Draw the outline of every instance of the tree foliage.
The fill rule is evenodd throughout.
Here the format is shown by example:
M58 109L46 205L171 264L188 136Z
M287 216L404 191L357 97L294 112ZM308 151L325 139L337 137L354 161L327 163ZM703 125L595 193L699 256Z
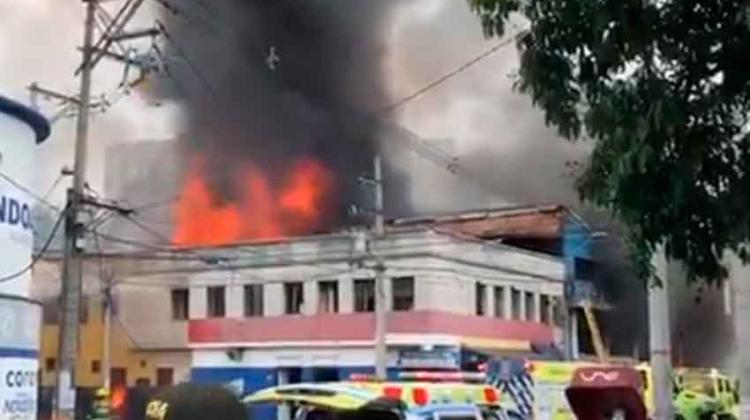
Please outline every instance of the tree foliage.
M651 272L650 255L662 243L668 257L685 262L691 280L698 278L714 283L727 275L721 263L725 249L734 251L748 262L750 225L750 39L746 0L467 0L480 19L487 36L505 36L507 19L516 13L525 16L530 28L517 36L521 62L517 89L531 97L535 105L544 111L547 123L556 127L561 135L570 140L584 138L592 140L595 150L579 175L578 190L584 200L613 211L628 229L628 239L638 273L645 279Z

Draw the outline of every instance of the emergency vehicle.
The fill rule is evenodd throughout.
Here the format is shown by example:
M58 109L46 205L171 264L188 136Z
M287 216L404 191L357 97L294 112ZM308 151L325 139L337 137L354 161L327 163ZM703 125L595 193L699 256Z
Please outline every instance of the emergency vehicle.
M715 369L708 370L704 369L688 369L683 368L675 370L673 378L673 406L676 418L680 420L727 419L738 419L738 393L730 380ZM644 399L648 413L653 414L655 409L654 401L653 378L651 368L648 364L644 363L636 367L641 374L644 387Z
M489 382L501 390L502 396L501 404L506 407L510 417L521 419L533 418L537 420L575 420L575 416L565 396L565 392L578 368L597 365L587 362L549 361L527 361L498 359L490 362L486 369L488 374Z
M299 384L278 386L261 390L244 398L243 402L251 406L265 404L282 405L294 409L294 420L347 420L351 419L398 420L506 420L497 402L478 404L467 402L462 403L444 402L450 400L444 395L445 387L436 388L423 384L399 388L400 383L382 382L383 387L361 387L362 382L337 382L321 384ZM472 396L467 401L473 400Z
M404 372L398 375L399 381L379 381L369 376L353 375L350 380L338 383L352 388L368 390L376 394L401 400L409 407L414 407L437 403L446 404L472 404L480 406L493 407L500 404L500 391L486 382L485 374L477 373L449 372Z
M739 418L738 414L739 408L739 391L737 381L733 380L729 377L723 374L717 369L687 368L680 368L675 371L675 375L681 389L706 396L710 399L714 400L716 407L716 414L719 419L735 419Z

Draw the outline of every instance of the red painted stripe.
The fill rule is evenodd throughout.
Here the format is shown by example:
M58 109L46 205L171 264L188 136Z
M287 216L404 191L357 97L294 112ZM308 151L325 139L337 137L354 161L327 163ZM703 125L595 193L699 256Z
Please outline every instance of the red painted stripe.
M239 319L216 319L192 320L189 324L189 342L196 344L234 342L315 341L342 340L371 340L374 334L374 314L355 313L357 314L322 314L310 316L286 316ZM519 340L548 343L553 341L553 331L548 325L531 322L508 321L487 317L464 315L434 311L417 311L389 314L388 332L395 333L430 334L442 334L493 339Z

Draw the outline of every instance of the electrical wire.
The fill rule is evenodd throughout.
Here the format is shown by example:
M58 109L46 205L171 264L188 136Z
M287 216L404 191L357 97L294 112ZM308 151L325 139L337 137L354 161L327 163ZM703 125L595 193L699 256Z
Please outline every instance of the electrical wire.
M200 69L190 58L184 51L167 30L166 26L160 21L156 19L156 25L160 32L170 43L175 50L201 81L212 94L216 95L216 90Z
M22 185L15 180L4 172L0 171L0 177L8 182L20 190L24 192L32 197L39 202L43 204L56 212L60 212L61 211L59 207L53 204L43 197L39 196L28 188Z
M11 281L32 270L36 264L43 256L47 251L53 240L61 224L65 218L69 208L66 208L65 211L61 212L42 248L33 256L31 262L24 268L12 274L0 277L0 283Z
M63 178L64 176L61 172L47 191L42 197L42 198L45 202L49 202L49 199L51 195L55 190Z
M452 71L441 76L425 86L398 100L382 108L378 113L385 114L389 113L422 96L426 93L438 87L458 75L462 73L481 61L499 51L503 48L514 42L515 36L500 42L484 52L461 65Z

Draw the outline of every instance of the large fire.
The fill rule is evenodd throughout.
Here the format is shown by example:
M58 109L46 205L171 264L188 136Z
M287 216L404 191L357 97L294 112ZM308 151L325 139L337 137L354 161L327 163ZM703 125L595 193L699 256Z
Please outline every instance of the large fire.
M332 192L333 178L330 172L319 162L309 159L301 159L291 164L286 175L273 184L269 178L259 167L249 164L238 170L232 184L234 197L231 201L223 200L211 187L206 176L206 166L202 159L195 159L188 170L179 199L174 210L175 224L173 243L180 246L219 245L254 239L278 238L309 233L320 227L328 201Z

